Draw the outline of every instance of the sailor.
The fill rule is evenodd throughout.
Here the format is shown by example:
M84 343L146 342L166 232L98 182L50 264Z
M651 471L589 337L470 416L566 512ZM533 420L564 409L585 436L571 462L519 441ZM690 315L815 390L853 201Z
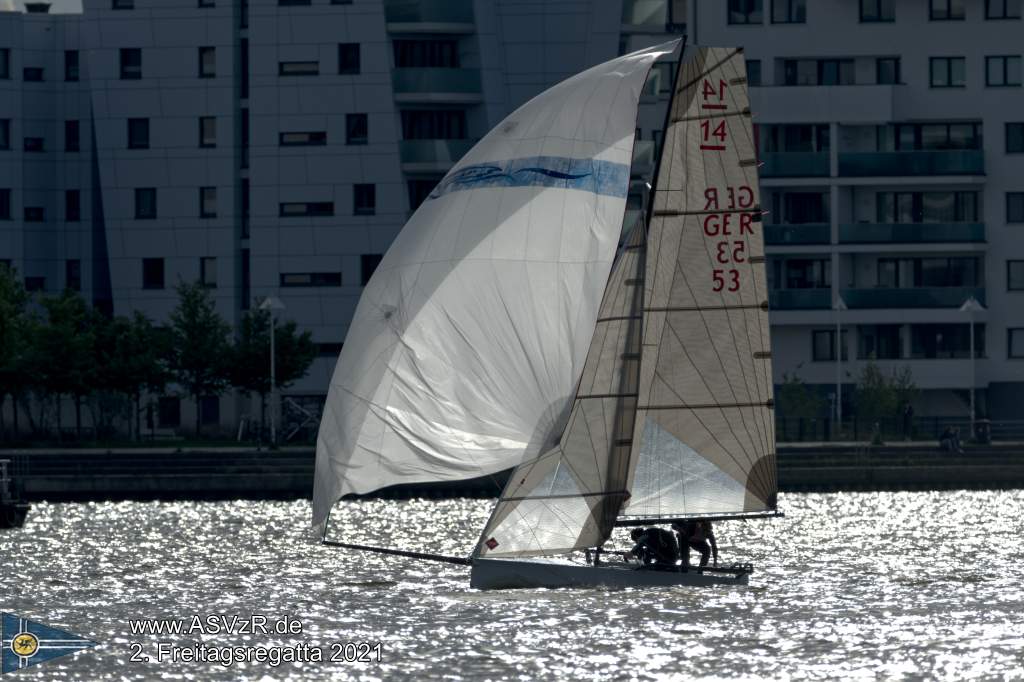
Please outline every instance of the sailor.
M647 528L636 528L631 531L631 537L635 544L630 554L639 558L643 565L660 568L669 567L675 567L679 555L679 551L674 534L666 529L654 527Z
M696 549L701 555L699 567L703 568L708 565L709 555L713 555L714 567L718 566L718 549L712 526L711 521L706 519L694 519L683 522L672 523L672 527L679 535L679 544L682 560L682 570L687 572L689 565L690 549Z

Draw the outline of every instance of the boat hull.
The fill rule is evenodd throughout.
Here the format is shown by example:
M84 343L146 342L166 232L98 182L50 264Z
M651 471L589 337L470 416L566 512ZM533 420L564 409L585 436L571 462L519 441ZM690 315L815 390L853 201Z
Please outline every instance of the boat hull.
M749 575L748 571L698 573L694 568L687 572L656 570L624 564L607 564L596 566L526 560L478 559L473 560L471 574L471 588L483 590L611 586L609 587L644 587L742 585L747 584Z
M0 529L19 528L23 526L30 507L29 503L22 503L18 502L12 503L4 503L0 502Z

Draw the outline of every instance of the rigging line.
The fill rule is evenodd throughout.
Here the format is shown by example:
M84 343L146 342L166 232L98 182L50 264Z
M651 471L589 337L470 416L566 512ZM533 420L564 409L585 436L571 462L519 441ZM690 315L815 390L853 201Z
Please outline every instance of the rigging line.
M536 501L535 500L572 499L594 497L619 496L628 496L630 493L624 490L617 490L615 491L608 491L572 494L554 494L535 496L523 496L517 497L501 498L500 502Z
M685 306L657 307L645 308L645 312L691 312L714 311L720 311L738 309L745 309L762 310L762 305L746 304L741 305L702 306Z
M721 403L683 403L678 404L644 405L638 407L638 409L654 410L675 409L687 409L691 410L702 409L734 408L753 407L773 407L770 402Z
M684 90L694 85L699 81L707 76L708 76L718 68L727 62L734 56L743 52L743 48L737 48L706 70L700 73L691 80L687 82L678 89ZM712 48L706 48L709 54Z
M423 560L463 565L472 565L472 559L431 553L402 550L396 549L330 541L325 539L321 541L322 545L346 549L350 549Z
M697 121L732 117L747 116L751 116L753 112L747 107L741 110L724 112L725 113L705 114L700 114L692 116L685 116L672 119L672 123L680 122Z
M655 217L671 217L676 216L699 215L741 214L749 213L756 214L762 214L764 209L759 205L755 205L750 208L741 208L722 210L700 210L686 211L664 210L657 210L653 213Z

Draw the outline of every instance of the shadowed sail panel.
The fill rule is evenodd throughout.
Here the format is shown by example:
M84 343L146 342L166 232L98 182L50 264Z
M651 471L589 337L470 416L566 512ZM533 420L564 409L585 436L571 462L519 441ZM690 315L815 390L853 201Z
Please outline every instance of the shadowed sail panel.
M777 486L766 278L756 156L742 51L724 48L694 48L681 68L658 176L648 240L642 356L630 497L624 516L648 518L774 510Z
M318 436L313 506L313 524L323 523L332 505L346 493L365 493L393 484L465 479L502 471L551 448L562 433L594 329L598 308L617 245L625 206L638 100L652 62L675 47L674 42L614 59L562 82L516 110L485 137L447 174L398 235L364 290L351 323L331 383Z

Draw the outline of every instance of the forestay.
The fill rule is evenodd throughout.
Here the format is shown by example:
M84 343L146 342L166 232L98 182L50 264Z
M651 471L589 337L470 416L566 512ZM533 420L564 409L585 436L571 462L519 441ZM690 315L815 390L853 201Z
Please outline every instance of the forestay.
M312 520L322 523L334 502L347 493L364 493L398 483L467 479L504 470L549 449L562 432L582 368L618 240L625 207L638 99L652 62L675 47L675 42L611 60L565 81L523 105L483 138L446 176L405 225L364 290L351 323L331 383L318 437Z
M642 359L632 477L626 515L651 519L774 510L777 491L767 293L756 156L742 51L723 48L694 48L682 68L661 160L648 239Z

